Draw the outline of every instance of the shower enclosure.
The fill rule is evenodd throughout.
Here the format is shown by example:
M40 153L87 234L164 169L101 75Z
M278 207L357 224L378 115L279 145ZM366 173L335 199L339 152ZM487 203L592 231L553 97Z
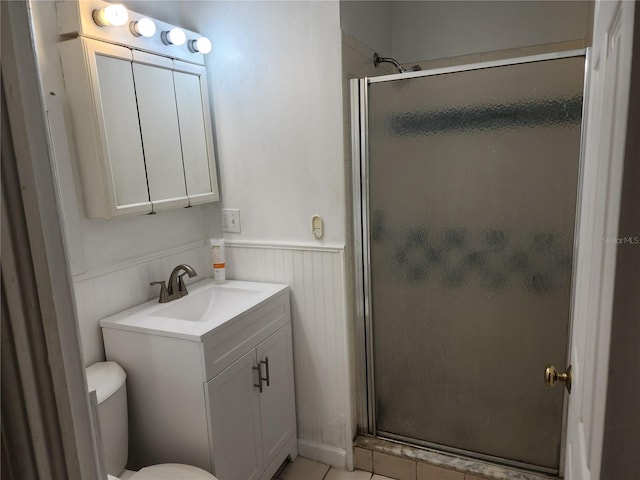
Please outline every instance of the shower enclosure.
M354 228L356 239L356 277L362 353L363 400L360 426L365 433L549 473L557 473L561 462L565 389L546 387L543 376L547 364L566 367L571 299L572 265L580 153L585 54L583 50L352 81L354 162Z

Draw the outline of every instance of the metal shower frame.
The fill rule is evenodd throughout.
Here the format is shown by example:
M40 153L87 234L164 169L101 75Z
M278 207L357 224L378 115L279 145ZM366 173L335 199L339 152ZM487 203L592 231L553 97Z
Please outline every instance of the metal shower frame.
M455 66L350 80L352 183L354 274L355 327L356 401L356 417L359 434L377 435L376 424L374 369L372 347L373 343L371 297L371 284L369 231L368 110L368 86L372 84L497 67L574 57L585 57L580 155L574 242L574 261L578 250L577 237L584 153L583 148L587 120L589 56L590 49L586 48ZM565 437L568 400L565 392L562 434L562 443L559 470L549 469L473 452L473 457L557 475L563 475ZM446 452L468 456L470 452L447 447ZM420 445L446 451L442 446L422 441ZM573 312L573 285L570 299ZM575 262L571 278L575 277Z

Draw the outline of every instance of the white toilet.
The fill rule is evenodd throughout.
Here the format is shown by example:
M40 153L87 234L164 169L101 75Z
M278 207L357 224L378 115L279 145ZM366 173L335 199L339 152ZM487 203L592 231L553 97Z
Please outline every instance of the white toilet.
M126 374L120 365L115 362L101 362L90 366L86 370L86 375L89 391L96 390L101 437L105 467L107 471L109 480L117 480L125 471L128 455L128 426L126 384ZM143 468L128 478L132 480L218 480L213 475L199 468L181 464L160 464Z

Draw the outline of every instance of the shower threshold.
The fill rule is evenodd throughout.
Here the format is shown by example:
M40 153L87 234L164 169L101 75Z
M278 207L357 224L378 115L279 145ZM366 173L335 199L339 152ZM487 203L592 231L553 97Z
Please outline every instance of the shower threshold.
M432 447L418 446L398 439L394 439L379 435L379 436L358 435L354 440L353 446L364 449L410 460L419 463L426 463L434 466L448 469L492 480L558 480L557 473L539 473L512 466L507 466L487 460L474 459L467 455L450 453L438 450Z

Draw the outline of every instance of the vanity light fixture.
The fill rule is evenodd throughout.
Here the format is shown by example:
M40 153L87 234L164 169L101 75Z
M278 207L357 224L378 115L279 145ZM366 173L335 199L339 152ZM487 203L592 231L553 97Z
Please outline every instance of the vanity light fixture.
M188 45L189 50L193 53L200 53L205 55L211 52L212 48L212 43L208 38L203 36L195 40L189 40Z
M179 46L183 45L186 41L186 35L184 31L179 28L175 27L168 31L163 31L161 34L161 39L165 45L174 45Z
M156 26L154 21L146 17L144 17L139 20L130 23L130 29L133 35L137 37L141 36L144 37L149 38L154 36L156 32Z
M128 10L121 4L113 4L101 9L97 9L92 12L92 16L94 21L97 25L102 27L115 26L120 26L125 25L128 21Z

